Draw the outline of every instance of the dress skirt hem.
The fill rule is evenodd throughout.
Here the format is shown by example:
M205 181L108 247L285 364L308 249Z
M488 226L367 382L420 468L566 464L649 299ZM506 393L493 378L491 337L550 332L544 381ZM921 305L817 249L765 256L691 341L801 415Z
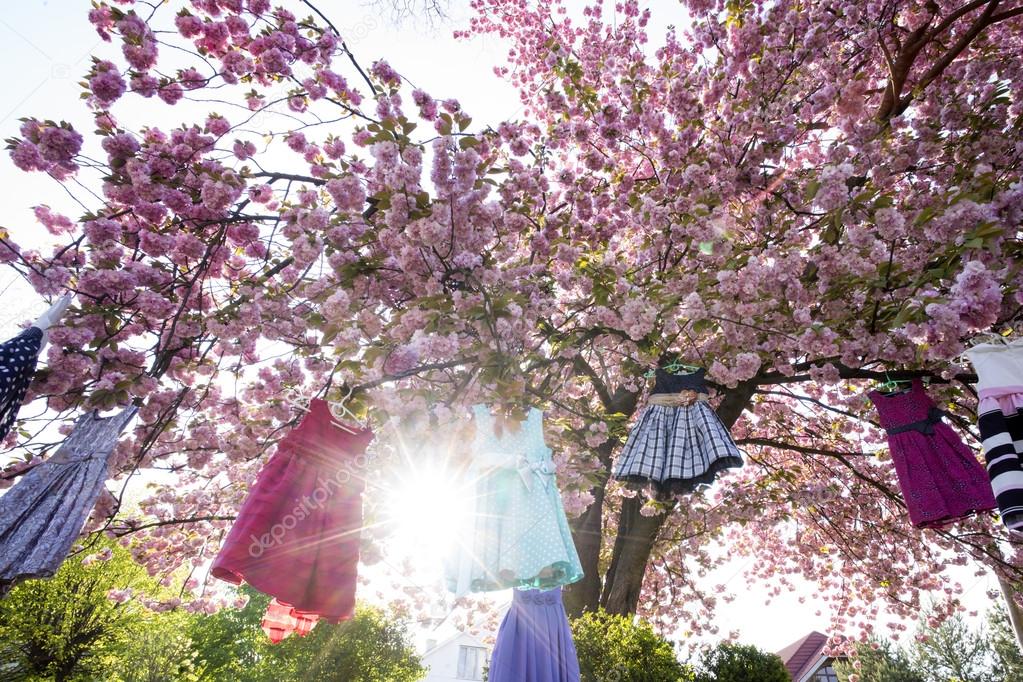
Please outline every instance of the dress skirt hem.
M743 467L741 455L728 430L720 420L710 405L702 400L686 406L647 405L631 432L620 456L613 477L633 489L648 490L652 488L659 498L688 493L699 487L713 483L717 476L727 469Z
M743 461L740 457L728 456L712 461L708 470L692 478L671 478L661 481L653 480L643 476L635 475L617 476L616 479L631 489L642 492L653 489L659 498L691 493L699 488L713 484L720 473L732 468L739 468L743 466Z

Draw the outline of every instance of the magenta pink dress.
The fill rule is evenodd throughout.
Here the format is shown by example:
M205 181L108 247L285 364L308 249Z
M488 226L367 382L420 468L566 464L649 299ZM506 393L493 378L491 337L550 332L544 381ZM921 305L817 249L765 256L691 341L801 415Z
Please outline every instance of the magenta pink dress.
M214 577L236 584L244 581L296 610L335 622L351 618L354 608L362 519L362 494L364 487L364 461L358 461L374 435L371 431L352 428L354 435L336 425L325 401L314 399L305 418L280 444L251 489L210 571Z
M887 431L890 451L911 521L915 527L939 527L981 511L993 510L996 506L986 472L971 449L965 445L956 432L942 420L943 413L926 394L921 381L917 379L907 391L888 394L872 391L868 395L877 408L882 426Z

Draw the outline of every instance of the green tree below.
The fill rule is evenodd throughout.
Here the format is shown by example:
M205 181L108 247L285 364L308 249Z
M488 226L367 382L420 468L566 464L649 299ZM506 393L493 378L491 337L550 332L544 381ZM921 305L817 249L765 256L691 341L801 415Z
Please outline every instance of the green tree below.
M860 682L925 682L925 678L915 669L906 653L886 640L872 639L870 641L858 644L856 648L856 653L852 660L836 662L833 667L842 682L848 682L850 675L858 673Z
M733 644L725 642L710 650L702 656L699 667L700 671L695 678L695 682L750 682L754 680L758 682L790 682L790 677L781 658L774 654L765 652L751 645Z
M609 614L602 611L589 612L573 620L571 625L581 671L581 682L692 682L693 672L678 660L672 646L668 641L656 634L648 623L623 616Z
M124 648L137 640L137 635L150 625L154 615L132 600L119 604L107 597L111 590L131 590L133 594L157 595L160 587L132 558L130 552L114 544L98 545L96 550L109 558L96 560L96 553L78 555L68 559L52 578L25 581L15 586L0 602L0 670L7 679L42 679L59 681L79 679L110 679L110 675L101 675Z
M325 682L416 682L425 673L402 625L388 619L377 609L360 607L352 620L335 625L321 621L306 637L290 636L278 644L272 644L262 630L260 623L270 598L247 586L241 589L250 599L242 609L224 609L214 614L197 618L193 621L189 634L192 641L198 679L211 681L256 682L315 680Z
M96 549L110 558L95 560L95 554L69 558L52 579L27 581L14 587L0 603L0 680L14 682L203 682L294 682L312 680L327 682L417 682L425 673L403 625L387 618L380 610L360 607L352 620L337 625L322 622L306 637L293 636L274 646L261 628L262 616L271 598L250 588L241 588L250 600L242 609L225 609L210 615L192 614L179 610L153 612L143 607L137 597L164 599L174 596L134 561L129 551L115 544L102 544ZM109 598L110 591L129 591L132 597L120 603Z
M960 616L954 616L936 627L926 625L929 616L925 615L912 643L901 647L887 640L875 639L858 646L852 660L836 663L834 667L841 682L848 682L855 673L861 682L1020 682L1023 678L1023 658L1004 609L997 607L988 612L986 626L973 627Z
M987 615L987 628L990 635L990 641L995 657L994 679L1007 682L1015 680L1023 680L1023 654L1013 632L1008 613L1005 608L999 607L990 610Z

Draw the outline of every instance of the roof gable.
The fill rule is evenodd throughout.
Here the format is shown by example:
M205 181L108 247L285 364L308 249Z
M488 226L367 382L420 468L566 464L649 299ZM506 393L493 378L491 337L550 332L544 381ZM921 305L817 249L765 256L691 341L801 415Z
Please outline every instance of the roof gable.
M828 636L816 631L812 632L781 650L778 654L793 680L799 680L811 665L818 663L821 658L821 654L828 641Z

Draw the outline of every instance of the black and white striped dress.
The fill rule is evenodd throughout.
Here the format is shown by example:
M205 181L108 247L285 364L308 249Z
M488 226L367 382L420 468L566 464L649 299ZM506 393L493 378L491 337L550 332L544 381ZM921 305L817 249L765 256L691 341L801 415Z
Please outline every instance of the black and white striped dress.
M983 344L966 351L978 374L978 425L985 455L988 472L1003 523L1011 530L1023 531L1023 340L1008 344Z
M652 488L658 498L691 492L699 486L711 484L718 473L729 468L741 467L743 463L740 453L725 426L705 399L707 392L703 368L687 375L674 375L658 368L652 396L677 394L689 390L702 397L690 404L675 406L647 404L630 434L614 470L614 478L642 489Z

